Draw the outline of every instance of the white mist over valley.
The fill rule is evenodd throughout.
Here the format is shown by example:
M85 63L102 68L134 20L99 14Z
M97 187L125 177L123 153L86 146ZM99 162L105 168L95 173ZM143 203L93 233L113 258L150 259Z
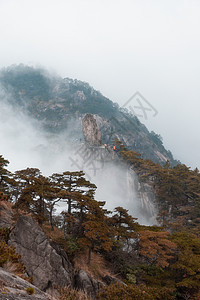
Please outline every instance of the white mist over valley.
M91 161L88 161L86 156L84 159L85 152L84 143L75 138L73 143L69 140L70 127L75 125L70 121L69 130L59 134L53 134L47 133L41 128L41 124L23 112L12 106L8 101L10 96L6 96L2 91L1 96L0 126L1 154L10 162L8 169L12 172L28 168L38 168L44 176L49 176L55 173L61 173L65 171L77 171L82 170L86 173L86 178L97 186L96 199L106 201L106 207L111 210L118 206L122 206L130 211L128 212L138 219L140 223L148 225L156 223L156 211L152 203L148 200L148 196L142 200L137 189L138 185L136 175L124 165L117 164L112 161L100 161L97 157ZM66 209L63 205L59 210Z
M200 72L200 0L194 0L42 0L0 0L0 227L0 300L128 300L132 299L149 300L189 300L200 299L200 139L199 130L200 90L199 82Z

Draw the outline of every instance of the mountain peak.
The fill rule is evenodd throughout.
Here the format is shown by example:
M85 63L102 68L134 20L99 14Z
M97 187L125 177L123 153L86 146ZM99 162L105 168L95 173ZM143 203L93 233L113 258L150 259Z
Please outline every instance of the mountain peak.
M11 102L27 112L31 116L42 122L44 128L49 131L58 132L68 129L70 119L76 119L81 129L81 121L87 113L101 117L101 123L99 129L101 133L103 143L112 144L116 138L122 141L128 148L141 153L143 158L152 159L154 162L163 164L168 160L173 165L177 163L173 158L172 154L164 148L163 143L158 134L149 131L139 120L135 115L125 109L121 108L92 87L88 83L76 79L66 78L55 76L40 68L35 68L21 64L17 66L15 65L1 70L0 75L0 83L3 87L5 91L11 92L12 96Z

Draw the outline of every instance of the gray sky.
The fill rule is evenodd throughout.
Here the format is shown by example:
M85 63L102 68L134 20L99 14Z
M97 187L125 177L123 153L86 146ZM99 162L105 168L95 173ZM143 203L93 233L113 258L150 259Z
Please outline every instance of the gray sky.
M154 118L150 112L147 120L140 119L150 129L162 135L166 147L171 150L175 157L193 168L197 165L200 169L200 139L198 131L200 127L199 109L200 89L200 0L194 0L71 0L0 0L0 67L21 63L42 66L64 77L70 77L89 82L93 87L112 100L122 105L138 90L158 111L158 115Z

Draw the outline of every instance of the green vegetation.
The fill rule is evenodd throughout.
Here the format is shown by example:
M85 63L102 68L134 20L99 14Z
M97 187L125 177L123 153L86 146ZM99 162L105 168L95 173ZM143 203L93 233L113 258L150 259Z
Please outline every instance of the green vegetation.
M27 287L26 292L30 295L34 294L35 292L34 288L30 287Z
M97 297L98 300L104 300L102 299L110 300L117 299L115 300L120 300L124 299L129 300L135 299L140 300L171 300L175 299L174 294L174 290L169 288L151 288L144 285L128 285L122 286L124 285L114 284L116 285L111 285L105 288L101 291Z
M6 243L8 242L8 238L10 231L8 228L0 228L0 267L3 267L7 264L5 263L10 263L14 265L15 265L15 272L17 272L19 274L24 274L25 270L25 269L24 265L20 262L20 255L15 252L15 248L12 246L10 246Z
M142 226L137 223L137 219L129 215L128 210L117 206L113 212L107 211L104 206L105 202L95 200L95 194L96 186L86 179L83 172L71 172L67 171L60 174L53 174L48 177L43 176L38 169L29 168L10 174L6 169L8 162L1 156L0 181L0 190L7 194L6 198L2 192L0 201L13 201L16 214L30 213L42 227L50 238L58 243L67 253L72 261L87 251L88 268L91 263L91 254L96 253L101 254L112 272L119 275L126 285L115 284L102 289L96 299L200 299L200 239L199 234L200 174L198 169L192 170L181 164L171 168L169 162L162 166L150 160L144 160L137 152L129 150L119 141L115 141L117 152L122 161L134 169L141 180L151 184L157 197L159 226ZM7 245L9 230L5 229L0 231L0 267L7 261L19 263L19 257L12 248ZM55 214L55 203L66 203L66 209L59 215ZM71 290L67 293L72 300L82 296ZM63 294L63 300L67 296Z
M9 93L8 101L15 107L19 108L27 113L32 117L40 121L45 130L52 132L60 132L68 128L70 119L77 122L77 128L70 128L70 132L73 131L72 136L78 138L82 137L80 118L83 118L84 114L89 113L100 116L102 120L100 127L103 143L111 144L114 139L118 138L130 149L141 153L142 157L147 159L151 159L155 162L164 164L164 157L170 161L171 165L176 165L178 162L174 160L172 154L166 150L163 144L161 136L153 132L150 133L144 125L126 108L121 108L115 103L105 97L99 92L95 90L87 83L67 78L63 79L59 77L52 76L43 70L22 65L18 66L14 65L0 71L0 83L3 87L5 91ZM135 105L134 101L130 106Z
M0 267L3 267L4 264L9 261L12 262L17 263L19 261L20 257L19 255L15 253L15 249L14 248L7 245L5 241L1 241L0 244L0 254L1 252L0 261Z
M0 79L3 85L9 88L14 89L16 95L18 96L16 100L21 102L23 95L27 100L34 99L34 97L38 97L43 100L48 100L50 96L51 89L50 88L50 81L46 75L45 77L45 71L40 69L35 69L31 67L25 66L23 64L19 65L13 65L10 67L2 70L0 75Z
M59 289L60 296L59 300L88 300L88 297L83 293L85 292L78 291L71 288L64 287Z
M116 141L118 153L137 173L141 181L146 181L152 186L157 197L157 203L159 210L158 219L160 224L166 228L175 231L179 231L187 229L190 232L197 233L200 229L199 225L200 209L199 205L200 203L200 174L198 169L192 170L183 164L178 164L177 166L171 167L169 162L167 161L164 166L157 164L150 160L145 160L141 158L140 154L134 151L129 151L120 141Z

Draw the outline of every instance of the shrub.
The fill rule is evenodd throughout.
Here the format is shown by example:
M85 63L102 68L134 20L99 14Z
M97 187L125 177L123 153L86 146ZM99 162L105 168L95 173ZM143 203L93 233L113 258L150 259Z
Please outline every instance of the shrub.
M30 287L27 287L26 292L30 295L34 294L35 292L34 288Z
M8 228L0 228L0 241L4 241L7 242L9 237L10 231L10 229Z
M8 246L5 241L1 241L0 244L0 267L3 267L5 263L10 262L14 263L16 267L16 271L20 273L24 273L25 272L25 268L23 264L19 261L20 259L20 255L15 252L15 248L12 246Z
M59 299L62 300L88 300L91 298L88 298L86 294L82 291L78 291L71 288L64 287L59 289L60 297Z
M125 300L123 299L130 300L136 299L139 300L174 300L175 298L174 291L173 289L165 288L148 288L147 286L143 285L127 285L111 284L110 286L106 287L100 291L96 299L101 300Z

